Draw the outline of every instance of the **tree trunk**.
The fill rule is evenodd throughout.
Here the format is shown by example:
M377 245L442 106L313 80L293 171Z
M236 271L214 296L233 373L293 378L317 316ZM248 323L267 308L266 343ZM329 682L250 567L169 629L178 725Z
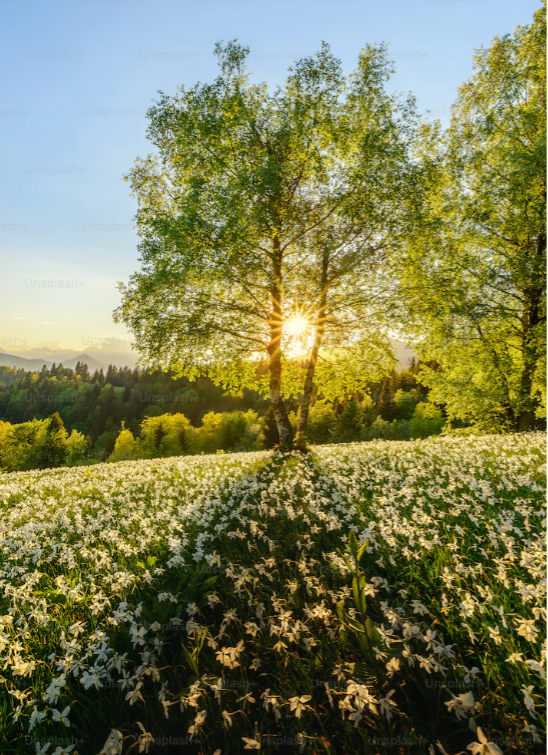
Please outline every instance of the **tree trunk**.
M269 381L270 399L280 439L280 447L285 450L293 448L293 431L282 395L282 359L281 344L283 323L281 302L282 294L282 275L279 227L273 241L273 276L274 280L271 291L270 341L268 346L270 379Z
M282 370L281 357L281 352L279 348L279 339L274 337L269 345L270 365L270 380L269 384L270 392L270 399L274 414L280 440L280 448L287 450L293 448L293 430L288 415L286 407L281 394L281 374ZM277 340L278 346L275 345Z
M329 252L324 248L320 281L321 290L319 306L315 326L315 333L306 371L303 392L300 401L296 438L296 447L304 450L306 446L307 433L309 412L314 390L314 376L319 352L322 342L325 329L327 298L329 258Z
M540 324L540 304L543 292L539 289L531 289L525 292L527 304L522 320L522 338L523 368L521 376L516 424L517 431L522 433L531 430L535 421L538 402L533 395L534 380L537 369L538 351L536 342L538 338L538 328Z

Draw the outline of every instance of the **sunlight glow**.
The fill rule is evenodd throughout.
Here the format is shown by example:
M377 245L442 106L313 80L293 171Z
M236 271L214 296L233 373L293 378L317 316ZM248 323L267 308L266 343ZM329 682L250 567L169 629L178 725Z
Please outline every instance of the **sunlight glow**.
M284 325L284 329L287 334L291 336L296 336L300 335L305 331L309 324L307 320L303 316L296 314L289 318Z

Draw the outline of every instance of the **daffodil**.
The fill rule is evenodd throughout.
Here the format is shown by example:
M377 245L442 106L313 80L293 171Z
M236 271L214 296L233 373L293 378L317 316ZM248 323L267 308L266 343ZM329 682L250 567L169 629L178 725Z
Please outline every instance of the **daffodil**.
M502 750L494 743L488 741L481 728L478 725L476 733L480 742L474 742L467 746L467 749L471 751L472 755L503 755Z

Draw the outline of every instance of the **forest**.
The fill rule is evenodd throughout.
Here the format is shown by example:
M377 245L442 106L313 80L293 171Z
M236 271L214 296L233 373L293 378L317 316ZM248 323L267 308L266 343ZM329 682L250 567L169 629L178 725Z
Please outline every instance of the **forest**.
M189 454L256 450L273 447L279 443L278 431L268 400L258 392L245 388L237 395L225 391L205 376L192 381L158 369L120 368L110 365L106 373L101 370L90 374L86 365L77 365L75 371L55 365L38 373L0 367L0 469L9 471L70 465L92 464L101 461ZM442 409L428 401L428 390L419 380L421 365L413 359L408 369L392 371L345 401L316 399L310 411L309 439L313 444L338 443L381 438L403 440L438 434L448 421ZM295 428L298 402L288 400L289 420Z

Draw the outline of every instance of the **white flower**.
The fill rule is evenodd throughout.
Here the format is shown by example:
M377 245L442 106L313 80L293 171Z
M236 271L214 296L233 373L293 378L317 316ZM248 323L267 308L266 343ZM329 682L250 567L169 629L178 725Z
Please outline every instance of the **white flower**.
M541 739L538 735L536 726L532 724L529 724L524 727L524 731L531 734L534 743L540 743Z
M120 731L112 729L99 755L121 755L123 746L123 736Z
M472 597L469 592L467 592L463 601L459 605L461 616L465 619L471 617L474 613L476 607L476 603Z
M379 698L378 703L380 710L386 717L389 722L393 714L393 708L397 707L397 703L390 698L395 694L395 690L391 690L384 698Z
M35 755L45 755L50 747L51 746L51 742L47 742L43 745L41 747L40 742L36 742L35 745Z
M55 722L62 722L67 728L70 727L70 722L68 718L71 709L68 705L61 713L57 709L53 709L52 714L52 720Z
M538 635L538 631L535 625L535 620L527 620L521 618L517 620L518 626L517 631L518 635L522 636L527 640L531 642L535 641Z
M253 750L258 750L262 747L259 741L245 737L242 737L243 742L245 742L245 744L244 749Z
M91 673L84 671L80 681L83 685L85 690L89 690L92 686L98 689L103 687L99 674L95 671Z
M198 734L204 722L207 715L207 711L200 710L195 717L194 722L188 729L188 731L191 735L191 739Z
M148 632L144 626L138 627L134 624L130 627L131 639L135 648L138 644L141 646L145 644L145 634Z
M394 656L391 660L386 663L386 668L388 676L391 677L395 674L394 673L400 670L400 660Z
M147 753L150 747L154 742L154 738L151 733L147 732L145 728L138 720L137 724L140 728L142 733L139 736L138 742L139 746L139 753L143 752Z
M217 661L231 669L238 667L240 664L237 659L244 649L245 645L241 639L235 647L224 647L215 653Z
M494 742L488 742L481 728L478 725L476 733L480 742L474 742L467 746L467 749L471 751L472 755L503 755L503 754L499 747Z
M529 659L525 661L526 666L527 665L539 674L544 681L546 678L546 673L544 667L538 661Z
M300 718L304 709L305 711L308 706L306 705L311 699L311 695L304 695L304 696L289 698L290 707L290 711L294 712L296 717Z
M47 689L43 697L43 700L51 704L56 704L61 693L61 689L66 686L66 678L64 673L61 677L53 679Z
M36 706L34 706L33 710L30 716L29 722L29 726L28 731L32 731L36 724L41 722L47 715L47 711L38 711Z
M30 676L33 672L35 668L35 662L33 661L28 662L19 657L17 657L14 661L11 666L11 670L14 675L23 676Z
M521 690L524 695L524 703L529 713L535 718L537 717L534 710L535 704L532 696L534 687L533 685L527 686L522 686Z
M222 677L215 683L210 684L210 688L214 693L215 698L221 705L221 692L224 690Z
M452 698L450 701L444 703L449 711L454 711L459 720L466 718L466 714L471 714L475 708L475 702L471 691L455 696L449 689L448 691Z
M134 689L129 691L126 695L125 700L129 700L130 705L133 705L138 700L145 701L141 694L140 690L143 686L141 682L138 682Z
M516 663L519 662L523 661L523 653L512 652L510 655L506 660L506 662Z
M276 722L280 719L281 713L279 707L279 701L277 696L270 694L270 687L260 696L263 700L263 708L265 708L268 712L271 706L275 716Z
M494 627L488 627L488 632L489 630L490 637L495 643L496 644L502 644L503 640L498 625Z
M354 696L354 704L357 708L362 709L367 706L373 713L377 713L376 706L377 701L370 693L367 687L351 681L347 682L347 688L346 692L347 696Z

